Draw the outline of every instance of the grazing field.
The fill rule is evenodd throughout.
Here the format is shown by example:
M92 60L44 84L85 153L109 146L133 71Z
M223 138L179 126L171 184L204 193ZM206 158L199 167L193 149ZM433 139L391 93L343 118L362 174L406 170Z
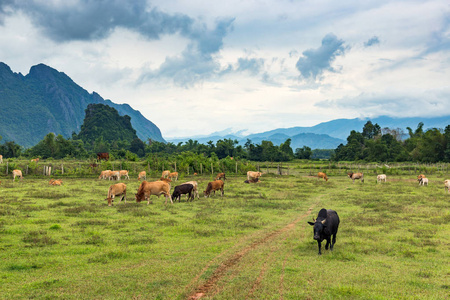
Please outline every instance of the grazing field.
M186 176L171 185L197 179L201 198L190 201L164 205L164 198L152 196L153 204L137 203L133 199L139 183L133 173L130 180L121 180L128 185L128 200L108 207L105 199L110 182L91 178L63 178L63 186L48 186L48 178L30 177L15 182L9 177L0 177L0 299L268 299L448 299L450 292L450 194L444 193L443 176L429 176L430 186L419 187L414 175L388 176L387 183L376 184L376 175L365 176L365 184L353 183L345 176L329 176L328 182L304 175L277 176L273 174L264 174L258 184L244 184L245 176L227 175L224 198L217 195L204 199L202 193L212 176ZM337 210L341 220L334 252L322 249L323 255L319 256L312 228L307 222L315 218L322 207Z

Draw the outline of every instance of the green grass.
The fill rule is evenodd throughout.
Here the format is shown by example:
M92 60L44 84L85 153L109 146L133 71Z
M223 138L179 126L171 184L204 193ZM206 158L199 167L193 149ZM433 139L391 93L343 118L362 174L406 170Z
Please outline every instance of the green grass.
M152 196L153 204L135 203L134 194L139 184L135 179L127 181L128 201L108 207L105 199L110 182L89 178L63 178L64 186L48 186L48 178L31 177L14 183L8 178L0 178L0 299L185 299L199 286L212 277L223 265L237 254L241 254L219 277L204 299L448 299L450 291L448 260L450 256L450 223L449 194L444 193L442 176L430 177L430 187L418 187L413 175L388 176L387 184L377 184L369 174L365 184L351 182L345 175L333 176L327 182L299 174L288 176L263 175L259 184L244 184L245 177L227 175L224 197L201 198L193 201L164 205L164 198ZM305 222L312 220L323 206L338 211L341 221L334 252L322 250L323 255L319 257L311 226ZM185 176L184 180L198 180L201 194L211 176ZM295 226L279 231L295 220Z

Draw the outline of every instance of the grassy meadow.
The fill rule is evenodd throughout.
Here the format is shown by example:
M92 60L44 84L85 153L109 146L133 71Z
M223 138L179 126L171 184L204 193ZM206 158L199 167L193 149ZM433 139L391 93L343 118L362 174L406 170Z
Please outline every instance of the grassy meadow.
M120 180L127 184L128 203L115 201L114 207L108 207L105 199L110 182L93 178L62 177L64 186L49 186L47 176L29 176L13 183L11 175L0 177L0 299L186 299L190 298L215 299L450 299L450 195L444 192L444 174L429 175L430 186L419 187L414 174L388 175L388 183L376 184L376 175L366 175L365 183L352 182L344 174L331 175L328 182L295 171L296 166L292 165L290 175L265 174L258 184L244 184L245 176L230 174L225 182L225 197L216 196L206 199L201 195L212 175L191 176L182 174L178 182L173 182L171 186L190 180L198 180L201 198L193 201L164 205L164 198L152 196L153 204L135 202L134 195L139 185L136 174L130 174L131 180ZM320 208L331 208L338 212L341 222L334 251L322 249L323 255L319 256L312 228L307 222L315 218Z

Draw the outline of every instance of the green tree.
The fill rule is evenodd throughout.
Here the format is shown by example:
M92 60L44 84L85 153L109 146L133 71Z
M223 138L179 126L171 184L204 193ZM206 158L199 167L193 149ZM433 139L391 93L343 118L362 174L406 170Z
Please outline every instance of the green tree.
M313 152L312 152L311 148L307 146L303 146L302 148L297 148L295 152L295 158L302 159L310 159L312 155Z

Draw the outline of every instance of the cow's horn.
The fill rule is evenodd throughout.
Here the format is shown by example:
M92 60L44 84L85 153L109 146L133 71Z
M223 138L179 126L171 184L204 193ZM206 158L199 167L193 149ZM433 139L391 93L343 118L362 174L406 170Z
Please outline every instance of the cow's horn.
M325 224L326 220L325 218L323 221L320 222L323 224Z

